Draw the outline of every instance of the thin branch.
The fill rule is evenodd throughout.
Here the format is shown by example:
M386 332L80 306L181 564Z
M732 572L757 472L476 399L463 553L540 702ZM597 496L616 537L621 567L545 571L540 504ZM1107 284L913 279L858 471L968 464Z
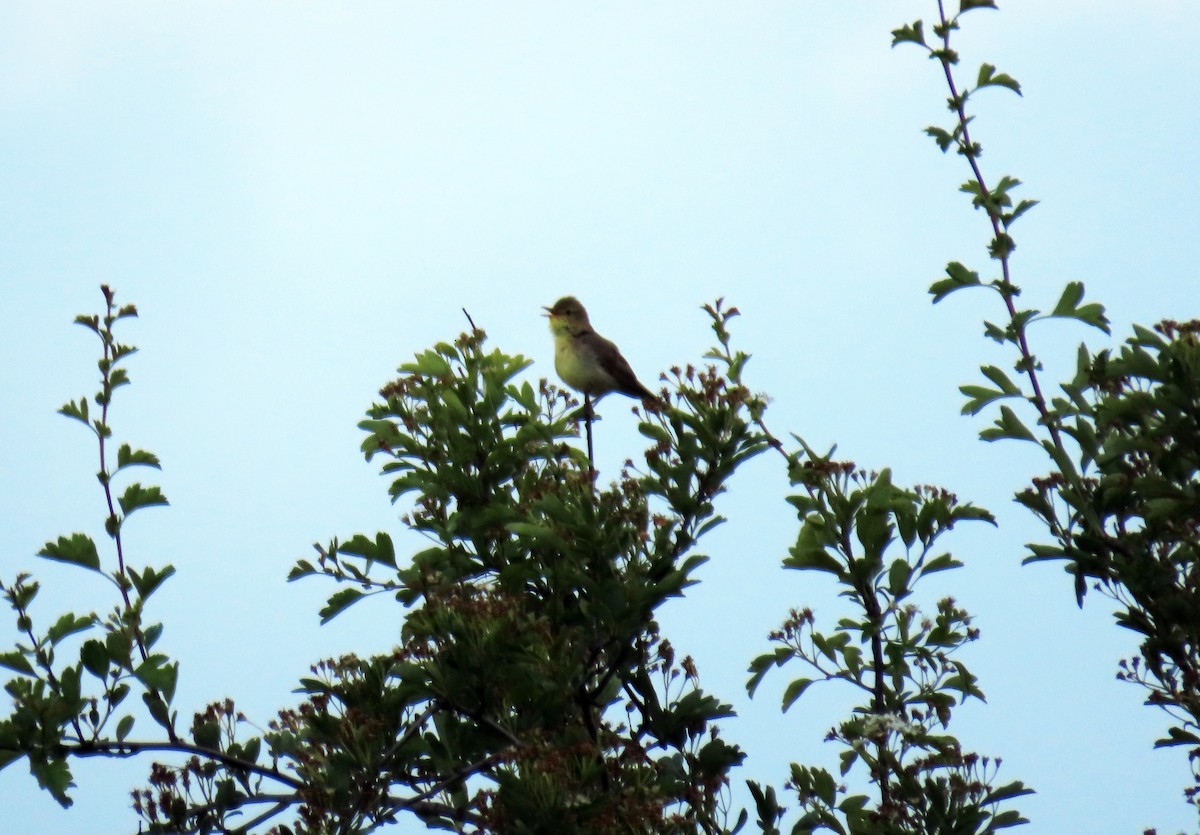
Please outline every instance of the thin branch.
M985 204L992 204L991 192L987 185L971 140L968 118L965 109L965 101L959 94L950 63L946 60L944 52L940 59L962 134L960 149L968 161ZM1024 372L1030 381L1033 392L1032 402L1050 433L1057 448L1065 452L1058 426L1047 406L1035 368L1034 358L1029 348L1025 334L1022 329L1016 335ZM1009 254L1003 251L998 258L1001 265L1004 286L1001 293L1011 319L1016 320L1017 314L1012 287ZM942 25L942 40L945 51L949 51L950 37L950 26L945 14L943 0L938 0L939 15ZM999 216L995 211L988 210L987 214L996 239L1006 234L1002 229Z
M148 751L160 751L190 754L278 781L296 790L302 789L307 785L304 781L283 773L276 769L264 766L223 753L179 740L167 742L135 741L126 740L121 742L97 741L81 741L76 744L63 746L66 753L81 757L102 756L124 758Z

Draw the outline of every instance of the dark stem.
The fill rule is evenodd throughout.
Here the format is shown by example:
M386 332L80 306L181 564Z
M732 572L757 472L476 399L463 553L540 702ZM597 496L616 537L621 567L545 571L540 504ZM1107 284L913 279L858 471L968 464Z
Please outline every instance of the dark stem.
M883 647L883 619L877 597L871 589L863 597L864 607L872 625L871 645L874 673L872 709L877 718L885 714L885 667ZM885 732L877 742L877 757L876 776L880 789L880 808L886 815L891 805L889 779L887 760L887 738Z
M944 53L941 62L962 133L960 149L967 159L979 188L996 240L1005 234L998 211L994 210L991 192L987 186L970 136L968 119L965 109L965 102L959 95L950 63L945 59ZM1023 328L1016 333L1018 348L1022 358L1023 370L1030 381L1033 392L1032 402L1049 431L1057 448L1065 452L1057 424L1050 414L1036 373L1034 361ZM998 259L1001 265L1004 287L1000 290L1011 320L1015 322L1017 315L1012 287L1008 252L1003 250ZM949 52L950 30L944 11L943 0L938 0L939 15L943 28L942 40L945 52Z
M590 474L594 480L596 474L594 461L593 440L592 425L593 427L594 412L591 399L590 394L585 393L585 401L584 412L587 443L588 459L591 470Z
M117 515L112 492L111 475L107 467L108 409L113 396L111 374L115 363L116 341L112 328L114 320L114 294L106 284L101 287L106 301L106 311L102 336L103 352L102 391L104 398L101 408L100 428L96 433L98 437L101 480L109 516L107 526L115 545L118 563L116 578L134 640L143 662L149 658L140 621L140 614L134 616L134 609L128 591L130 583L126 569L121 534L121 520ZM168 711L166 730L172 745L179 742ZM156 687L148 687L148 691L152 693L166 706L170 703Z
M305 782L275 769L264 766L217 751L181 741L161 742L142 742L125 740L120 742L95 741L82 741L75 745L64 746L67 753L82 757L95 756L128 757L144 751L170 751L191 754L220 763L228 767L242 770L263 776L282 783L293 789L300 790L306 786Z

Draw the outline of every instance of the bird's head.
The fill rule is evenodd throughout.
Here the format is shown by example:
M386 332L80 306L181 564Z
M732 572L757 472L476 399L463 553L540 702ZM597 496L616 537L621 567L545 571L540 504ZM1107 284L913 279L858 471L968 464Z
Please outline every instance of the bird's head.
M551 331L557 334L561 332L576 333L590 328L587 312L581 303L574 296L567 296L560 299L551 307L544 307L545 315L549 318Z

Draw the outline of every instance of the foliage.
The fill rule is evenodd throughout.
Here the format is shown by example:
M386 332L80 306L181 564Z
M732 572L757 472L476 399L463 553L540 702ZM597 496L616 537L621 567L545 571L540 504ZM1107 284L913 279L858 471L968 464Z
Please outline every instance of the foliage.
M409 560L398 558L390 534L358 535L317 547L318 559L299 562L290 577L322 576L340 583L320 615L326 621L368 595L389 594L408 609L400 645L390 654L364 659L351 655L318 663L300 685L305 701L281 713L261 736L239 737L246 720L228 700L196 713L185 740L167 713L179 664L149 652L162 628L141 629L142 605L171 570L126 570L119 531L133 509L163 501L157 488L127 487L106 527L116 544L117 567L109 574L124 602L107 621L67 614L39 637L27 612L38 587L24 576L5 590L28 642L3 658L18 675L8 686L16 709L0 726L5 764L26 756L35 775L66 806L70 757L164 751L185 755L178 765L153 765L149 786L134 793L134 806L150 832L250 831L261 824L292 833L366 832L409 812L434 827L464 832L723 832L728 773L745 755L720 737L715 722L733 711L699 687L696 668L660 635L654 613L667 600L682 595L706 557L695 551L700 539L722 521L713 504L738 466L768 447L750 412L760 408L739 380L745 355L731 352L726 322L737 314L718 305L710 309L728 377L716 365L672 371L673 403L646 415L640 427L649 440L644 473L626 469L619 482L601 490L585 457L569 443L578 433L570 398L552 387L515 380L528 361L485 349L481 330L417 355L383 391L362 425L367 460L382 459L393 499L413 499L404 522L431 542ZM115 361L133 352L113 338L111 325L134 309L114 312L107 288L108 315L79 318L103 336L101 416L93 425L104 455L111 390L129 379ZM165 740L130 741L131 714L109 723L133 681L142 686L152 716L164 718ZM48 544L43 556L104 574L100 552L88 537L78 534ZM85 639L76 666L57 664L53 649L65 636L103 629L106 640ZM101 473L107 498L114 473L133 463L158 465L152 455L121 447L116 470ZM101 680L101 695L82 694L83 672ZM87 421L88 402L65 406L64 414Z
M1118 678L1147 688L1147 704L1163 707L1174 722L1157 746L1189 745L1194 778L1186 796L1200 807L1200 520L1198 465L1200 452L1200 356L1195 345L1199 323L1163 322L1153 330L1138 326L1118 354L1079 347L1075 378L1060 385L1062 396L1047 395L1039 375L1043 368L1030 346L1030 325L1050 319L1073 319L1109 334L1109 323L1102 304L1084 302L1084 284L1069 281L1050 312L1017 306L1021 289L1013 282L1011 260L1016 246L1011 225L1037 201L1012 202L1011 193L1021 181L1005 175L989 187L978 162L982 147L971 138L966 105L974 92L997 85L1021 93L1017 80L983 63L974 88L960 88L954 74L959 58L949 42L964 12L995 5L989 0L962 2L958 16L946 17L941 1L932 45L926 39L921 20L893 31L893 44L915 43L941 64L949 87L953 125L926 129L944 152L953 148L968 161L972 176L960 187L987 216L992 232L987 252L999 265L1000 275L987 282L958 261L929 289L936 303L961 288L978 287L993 290L1003 301L1007 322L985 324L985 335L1014 349L1017 381L995 365L980 368L989 385L963 385L964 413L975 414L992 407L999 413L992 426L980 432L984 441L1015 440L1037 444L1048 458L1052 471L1015 495L1044 524L1053 542L1030 544L1027 562L1062 559L1073 576L1076 601L1082 607L1089 580L1118 603L1117 622L1142 636L1140 657L1121 662ZM1000 401L1023 403L1030 420Z
M959 567L940 541L960 521L993 521L991 514L937 487L901 488L889 476L816 454L802 440L792 453L765 427L766 398L750 394L742 379L748 355L732 347L729 327L737 309L706 305L716 339L705 368L672 368L662 402L641 416L645 464L629 464L605 487L578 446L577 402L552 386L520 381L529 361L488 348L479 329L419 353L382 392L362 423L364 457L379 462L406 525L428 545L404 556L388 531L331 540L293 568L290 579L320 578L337 584L319 615L325 622L368 597L389 596L406 611L400 644L387 654L320 660L300 683L301 700L254 734L232 701L215 700L180 731L174 695L180 663L158 647L164 627L147 621L146 603L174 569L130 564L121 533L135 511L168 503L158 487L129 481L129 467L160 467L155 454L114 442L108 411L135 348L117 341L114 326L137 313L104 286L104 311L76 319L101 339L100 389L60 409L97 437L107 548L80 531L46 543L39 555L109 581L117 592L106 615L68 612L39 627L33 611L40 584L26 573L0 587L14 613L18 639L0 658L13 708L0 719L0 768L25 758L37 783L65 807L71 803L71 758L163 753L175 759L151 767L149 785L132 793L142 832L360 833L411 815L433 828L476 833L734 833L749 821L748 810L731 819L727 788L744 751L721 738L717 724L732 708L701 689L693 660L678 657L655 619L660 607L695 583L701 538L722 522L715 503L740 465L772 446L785 457L800 528L785 567L833 576L853 611L830 628L808 607L797 607L769 638L774 648L751 662L750 692L776 667L802 667L783 692L786 712L817 682L839 682L860 698L826 738L838 746L839 772L794 762L786 788L800 805L793 833L988 833L1026 821L1008 802L1030 791L1019 781L996 784L1000 760L967 752L948 726L958 705L984 695L959 653L979 636L968 612L948 596L923 609L916 587L930 575ZM985 181L966 105L988 86L1021 92L1016 79L988 63L963 87L951 38L966 11L995 7L991 0L964 0L949 18L941 1L929 38L922 20L893 31L893 41L922 47L945 73L951 122L926 133L967 160L972 175L962 187L992 229L986 248L999 273L988 279L956 260L930 289L935 302L970 286L996 293L1005 315L984 334L1014 351L1012 370L983 366L984 384L963 386L966 413L995 412L983 439L1033 442L1053 467L1016 496L1047 528L1051 542L1031 544L1028 560L1064 560L1082 605L1088 580L1119 603L1118 622L1143 636L1140 656L1122 663L1120 678L1141 685L1175 722L1159 745L1187 745L1200 763L1200 610L1196 567L1200 524L1200 323L1163 322L1154 330L1138 327L1120 351L1080 349L1074 379L1047 395L1030 335L1034 323L1071 318L1108 333L1106 312L1071 281L1048 311L1022 307L1013 277L1014 225L1036 202L1015 199L1016 177ZM774 834L786 813L775 787L750 783L759 830ZM158 737L131 738L138 714L126 697L136 689ZM1200 804L1200 767L1188 796Z
M927 615L911 600L918 582L932 574L961 566L951 554L935 550L940 538L960 521L994 521L991 514L933 486L906 490L892 484L890 472L866 473L851 464L816 455L801 441L803 457L792 458L791 481L803 490L789 498L801 522L798 538L784 564L787 568L832 574L857 614L840 619L832 631L818 629L812 609L794 610L771 638L777 649L754 659L749 687L753 693L770 669L801 661L807 674L792 680L783 693L785 712L816 682L841 681L860 691L864 699L826 738L841 745L840 774L844 778L861 763L878 795L851 794L826 769L793 763L788 787L795 792L803 813L791 832L806 833L826 829L840 833L985 833L1026 822L1014 809L998 810L1000 803L1031 791L1018 781L994 788L991 783L1001 762L966 752L948 729L953 709L968 698L984 699L974 676L954 654L979 636L968 613L951 598L939 600L935 615ZM772 790L754 789L763 831L776 832L773 824L782 814Z
M125 700L133 690L139 691L148 713L172 742L177 741L172 703L179 666L165 654L153 651L162 633L162 625L144 623L145 602L175 572L171 566L135 568L127 563L121 534L135 511L168 503L158 487L132 482L118 494L115 482L131 467L160 468L155 455L122 443L113 466L109 410L115 391L130 382L124 363L137 349L116 340L115 323L138 315L134 305L116 306L114 293L104 285L105 310L100 314L75 318L101 340L100 387L93 398L67 402L58 412L85 425L97 440L100 465L98 476L107 509L103 527L115 551L115 564L103 566L95 540L80 531L45 544L39 556L93 572L109 581L118 593L118 603L108 615L66 613L40 630L30 610L41 586L24 572L0 589L15 614L20 638L12 650L0 654L0 664L19 675L5 685L13 705L11 714L0 721L0 768L24 756L40 786L65 807L71 803L68 792L73 784L68 758L133 749L128 737L136 721ZM69 661L61 657L74 635L87 635Z

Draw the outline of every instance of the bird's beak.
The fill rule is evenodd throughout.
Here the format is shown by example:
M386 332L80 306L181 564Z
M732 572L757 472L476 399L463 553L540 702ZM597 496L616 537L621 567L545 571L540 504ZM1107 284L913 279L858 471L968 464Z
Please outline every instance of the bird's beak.
M542 315L549 317L553 316L552 308L550 307L543 306L543 310L545 311Z

